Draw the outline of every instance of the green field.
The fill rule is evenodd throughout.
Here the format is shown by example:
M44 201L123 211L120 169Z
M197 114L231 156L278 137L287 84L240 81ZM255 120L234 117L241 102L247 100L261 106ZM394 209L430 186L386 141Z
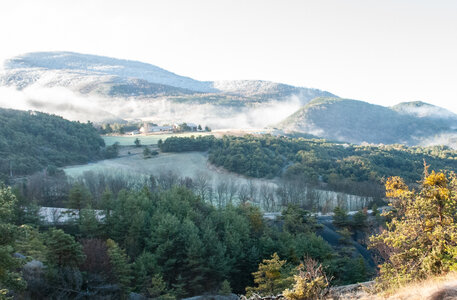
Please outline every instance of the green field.
M168 134L146 135L134 135L130 136L126 135L120 136L103 136L106 145L109 146L116 142L120 142L118 143L123 146L128 146L133 145L136 138L140 139L142 145L151 145L156 144L160 139L164 140L170 137L174 136L181 137L198 136L211 135L211 132L189 132L187 133L172 133Z

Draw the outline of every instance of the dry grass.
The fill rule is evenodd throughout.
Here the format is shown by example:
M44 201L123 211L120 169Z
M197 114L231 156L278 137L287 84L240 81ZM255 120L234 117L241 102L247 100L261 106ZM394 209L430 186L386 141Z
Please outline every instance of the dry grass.
M370 294L369 289L360 288L357 290L350 291L329 299L347 299L370 300L444 300L457 299L457 273L452 272L444 276L431 278L420 282L410 284L393 291L389 291L382 294Z
M452 298L436 297L438 293L448 290L452 291L457 291L457 273L452 272L444 276L431 278L427 280L416 283L410 284L399 289L392 295L387 295L383 298L378 298L381 299L399 300L408 299L415 299L419 300L432 299L457 299L457 294Z

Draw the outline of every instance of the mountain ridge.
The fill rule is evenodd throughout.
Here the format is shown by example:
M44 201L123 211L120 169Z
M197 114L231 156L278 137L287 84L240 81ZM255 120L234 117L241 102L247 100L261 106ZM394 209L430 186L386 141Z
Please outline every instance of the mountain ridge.
M373 143L417 145L425 138L431 138L442 133L454 133L457 125L457 115L436 106L423 102L405 102L393 107L387 107L358 100L338 98L324 98L320 97L312 100L283 121L279 123L277 127L287 132L295 132L311 134L325 138L359 144L364 142ZM403 107L418 106L424 111L419 115L414 111L408 111ZM440 117L436 112L446 111L445 117ZM427 114L424 108L432 109L431 113Z

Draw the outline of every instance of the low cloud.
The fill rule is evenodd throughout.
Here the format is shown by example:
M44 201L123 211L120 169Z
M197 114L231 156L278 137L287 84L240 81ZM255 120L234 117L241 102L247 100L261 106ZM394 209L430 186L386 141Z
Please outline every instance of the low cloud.
M218 106L210 104L189 104L177 103L165 98L120 98L104 97L92 94L84 95L63 87L44 87L37 85L32 85L21 90L11 87L0 87L0 107L24 110L35 110L58 115L70 120L76 120L84 122L91 121L96 123L109 121L132 120L138 119L154 121L158 123L190 122L209 126L214 129L231 128L237 129L242 128L260 128L278 123L300 108L301 104L299 97L293 96L283 100L274 100L250 106L235 107L231 106Z

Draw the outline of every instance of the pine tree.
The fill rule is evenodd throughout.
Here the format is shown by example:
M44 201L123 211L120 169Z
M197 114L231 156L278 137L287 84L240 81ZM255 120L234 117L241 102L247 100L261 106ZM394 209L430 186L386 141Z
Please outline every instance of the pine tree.
M70 189L69 193L68 206L70 208L78 209L79 211L83 208L88 206L90 204L91 200L91 196L89 191L81 183L77 183Z
M48 232L46 236L45 243L47 247L47 261L50 263L60 267L68 266L69 267L76 267L84 261L85 257L84 253L83 253L81 244L75 241L74 237L66 233L62 230L53 228Z
M100 234L99 229L100 225L95 210L88 207L88 208L81 210L80 215L81 220L80 221L79 227L80 231L84 237L90 238L94 238Z
M157 274L152 277L150 287L147 289L150 297L153 299L170 300L176 299L175 296L168 292L166 284L163 280L162 276L158 274Z
M18 236L19 228L12 224L14 217L14 211L17 199L12 193L10 188L0 186L0 300L7 295L9 289L17 290L25 288L25 281L23 281L20 274L16 270L20 267L21 263L18 259L13 257L16 237Z
M352 221L352 224L351 224L354 229L364 229L362 228L366 227L367 215L362 212L361 210L354 214Z
M221 287L219 291L219 294L222 295L227 296L231 294L232 292L231 288L230 283L228 280L224 280L221 285Z
M110 239L107 239L108 254L110 261L113 276L115 280L119 285L123 294L124 298L130 290L130 284L132 279L131 272L131 266L128 262L128 258L124 250L119 247L117 243Z
M334 211L332 212L334 213L333 220L333 224L336 226L341 227L348 226L349 224L348 216L347 211L339 207L335 207Z

